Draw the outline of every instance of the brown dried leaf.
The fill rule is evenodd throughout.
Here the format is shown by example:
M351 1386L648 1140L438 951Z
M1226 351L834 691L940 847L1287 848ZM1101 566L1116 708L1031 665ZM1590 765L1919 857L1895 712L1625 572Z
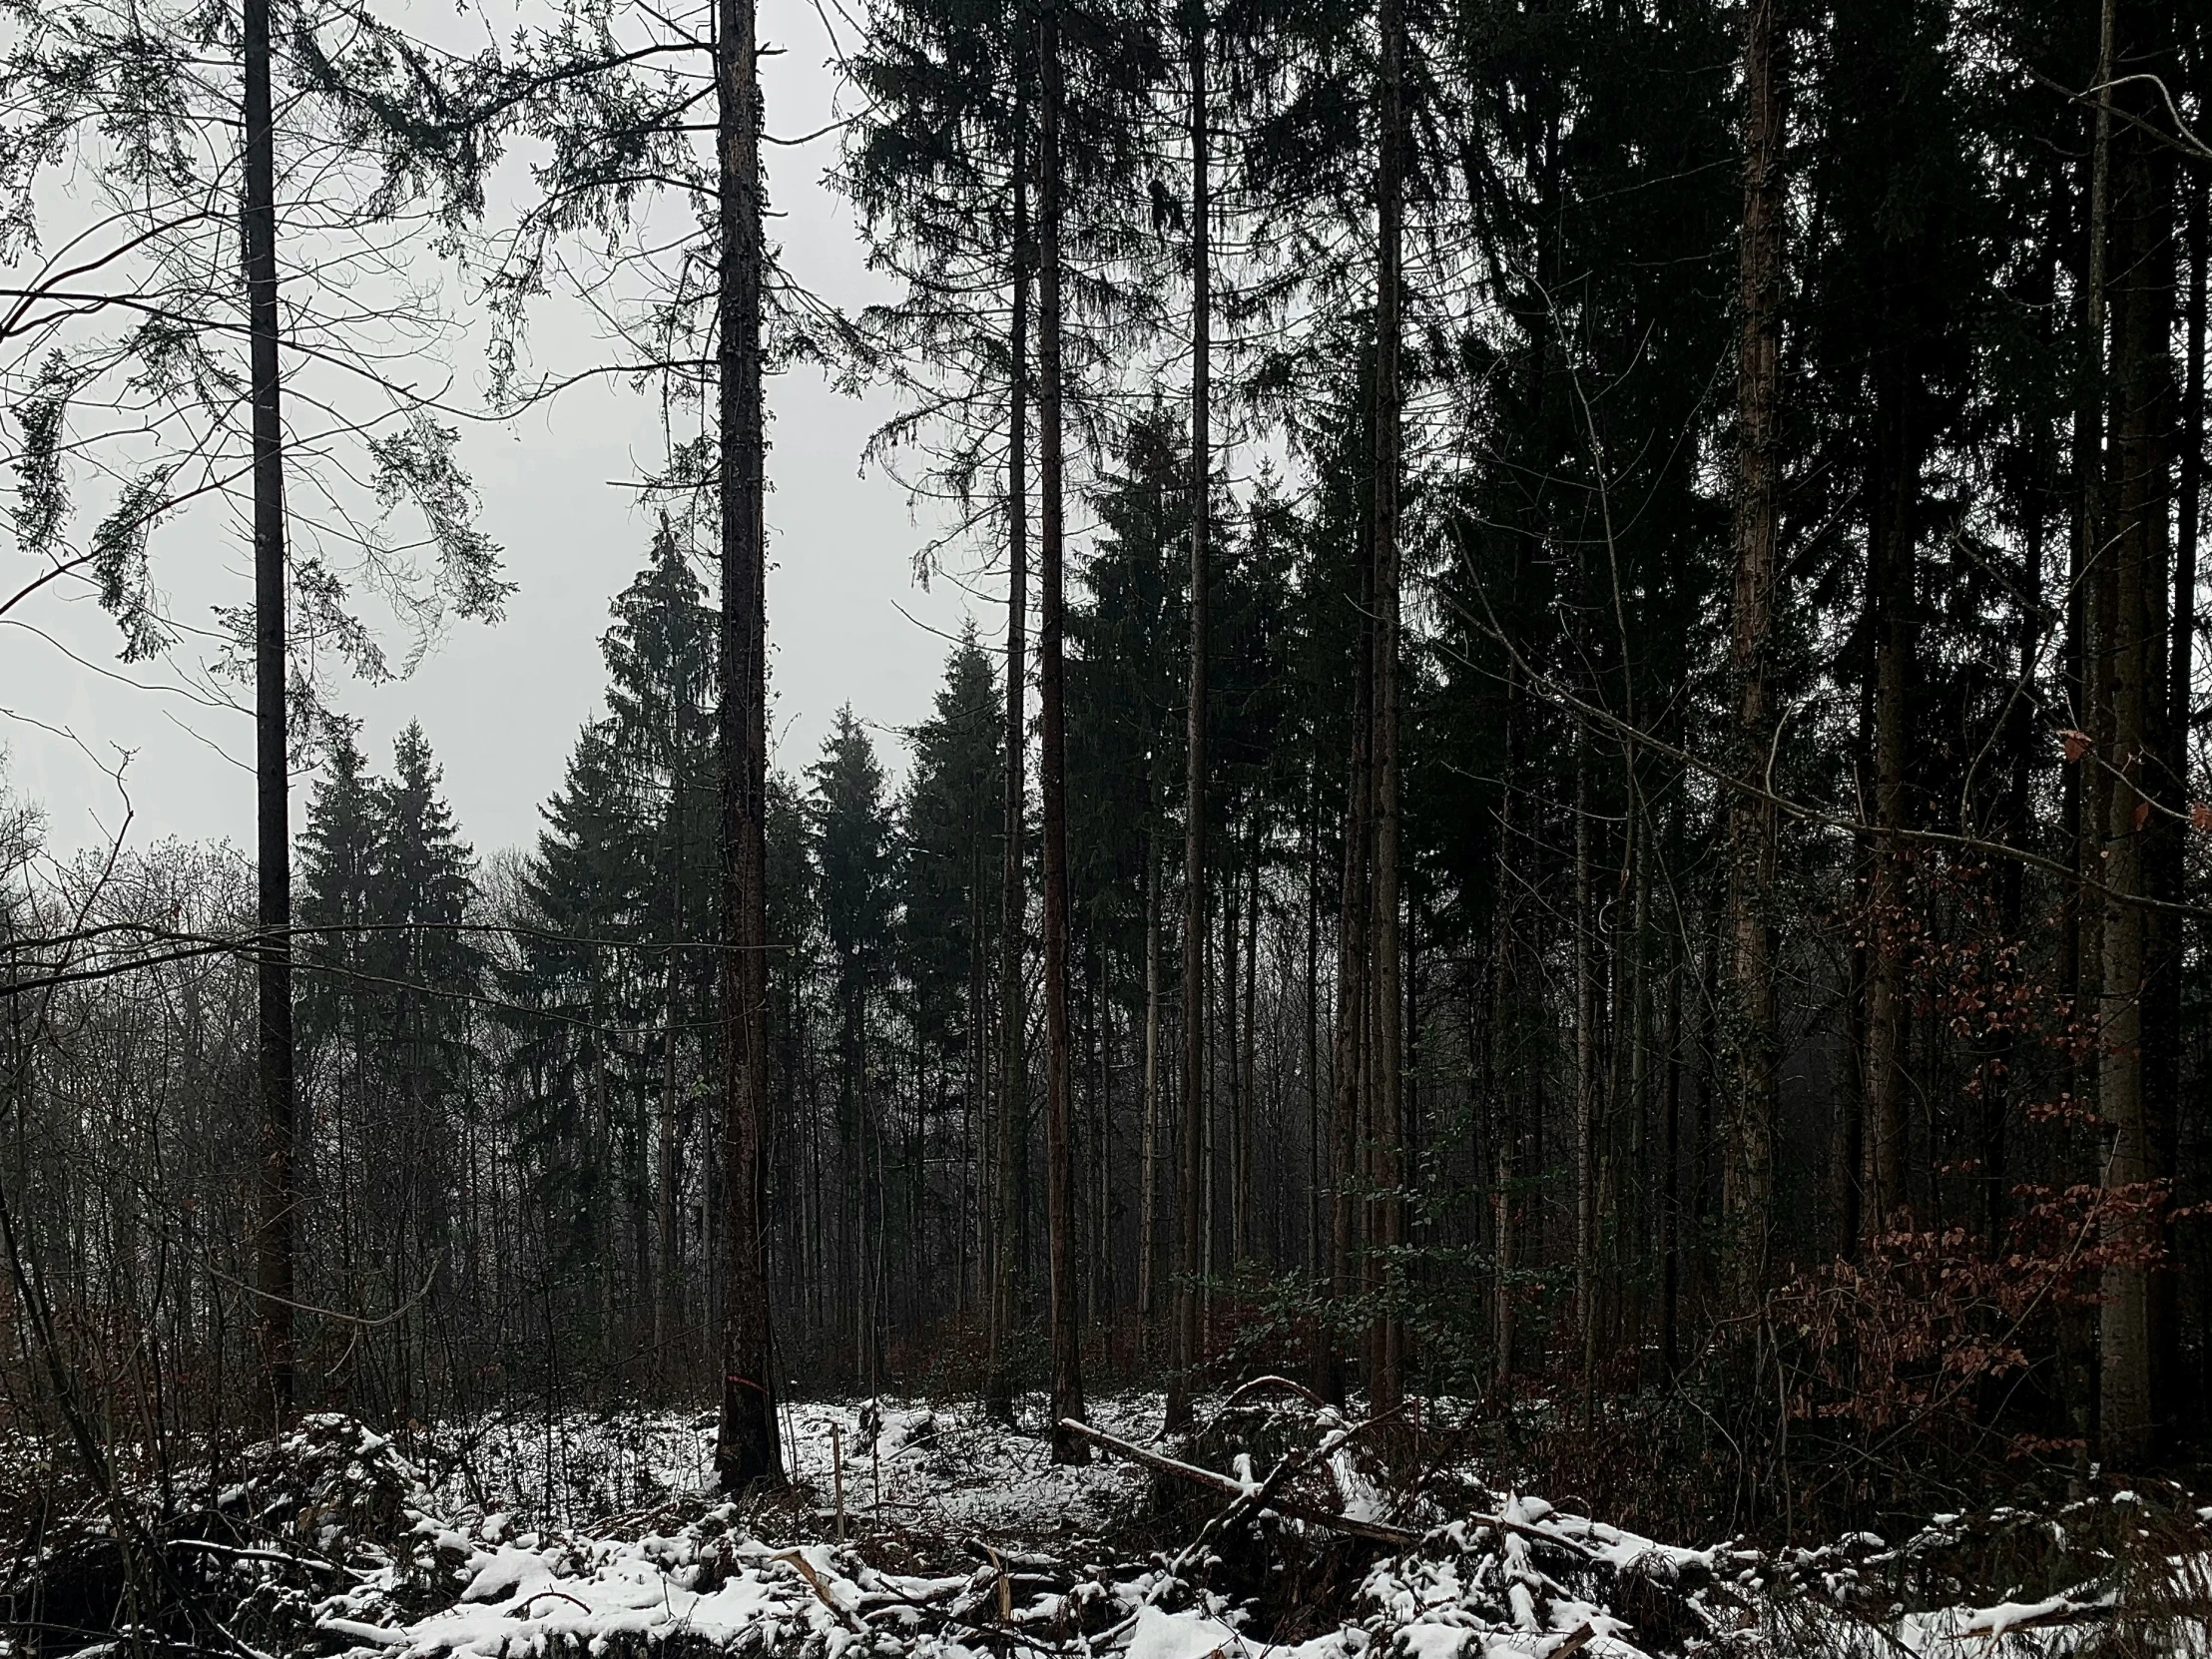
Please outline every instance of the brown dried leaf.
M2062 744L2064 759L2069 763L2079 763L2092 747L2092 741L2086 733L2076 729L2065 729L2058 734Z

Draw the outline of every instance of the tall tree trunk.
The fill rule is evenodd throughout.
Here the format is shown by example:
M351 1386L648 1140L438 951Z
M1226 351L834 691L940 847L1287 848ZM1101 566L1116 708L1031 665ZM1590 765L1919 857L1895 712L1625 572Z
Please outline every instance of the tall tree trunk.
M1779 346L1785 228L1781 166L1784 85L1773 0L1752 0L1746 18L1743 237L1740 251L1737 478L1730 658L1735 707L1735 790L1730 794L1728 917L1730 984L1727 1031L1731 1071L1728 1109L1731 1235L1725 1289L1731 1305L1741 1308L1756 1294L1764 1274L1766 1243L1771 1224L1775 1080L1779 1041L1773 980L1771 894L1776 858L1776 821L1766 773L1773 719L1768 667L1777 566ZM1669 1235L1667 1317L1672 1332L1675 1258Z
M1111 1226L1112 1098L1112 1003L1105 986L1109 953L1098 948L1093 934L1090 948L1094 958L1094 1021L1096 1117L1090 1157L1096 1173L1095 1204L1091 1220L1095 1264L1089 1286L1091 1315L1095 1323L1111 1319L1114 1296Z
M1321 1104L1319 1016L1319 921L1321 878L1319 843L1319 805L1316 798L1314 757L1309 755L1305 792L1306 849L1304 968L1304 1063L1307 1098L1308 1186L1305 1209L1307 1276L1318 1287L1322 1277L1323 1252L1324 1132Z
M716 1459L720 1488L733 1495L782 1475L773 1404L762 1166L768 1115L766 851L767 678L765 627L765 449L762 340L763 217L755 0L720 0L716 54L720 220L719 378L721 573L719 750L722 772L721 1037L724 1074L722 1380Z
M2153 895L2176 905L2187 900L2186 837L2192 815L2189 767L2197 612L2196 599L2204 450L2204 350L2207 315L2206 258L2211 237L2212 177L2199 167L2185 170L2187 202L2175 201L2175 212L2185 212L2190 280L2182 326L2184 384L2176 429L2179 446L2163 698L2158 739L2161 752L2159 794L2170 811L2153 815L2157 867ZM2183 984L2191 917L2175 909L2160 914L2150 1014L2153 1024L2146 1079L2154 1167L2160 1178L2172 1181L2180 1175L2185 1027ZM2180 1274L2160 1272L2151 1279L2152 1386L2156 1416L2166 1421L2182 1376Z
M2160 1413L2152 1384L2155 1338L2147 1256L2162 1246L2162 1231L2146 1202L2160 1172L2146 1081L2146 1000L2157 941L2151 913L2136 899L2148 891L2158 733L2165 539L2170 492L2172 270L2171 162L2132 126L2125 136L2121 180L2127 260L2113 306L2112 438L2108 495L2115 511L2098 645L2110 698L2102 878L2102 967L2098 1112L2107 1141L2102 1180L2109 1207L2101 1234L2109 1255L2102 1273L2099 1327L2099 1449L2104 1458L2124 1469L2148 1457ZM2158 113L2147 106L2136 113L2146 123Z
M1667 975L1666 1045L1661 1108L1661 1142L1662 1186L1659 1209L1658 1246L1661 1270L1659 1347L1663 1376L1670 1382L1678 1372L1678 1330L1680 1277L1680 1121L1683 1029L1681 980L1692 964L1683 952L1670 964Z
M1601 1167L1600 1216L1616 1216L1606 1286L1612 1304L1607 1339L1627 1325L1629 1338L1641 1349L1643 1300L1640 1272L1632 1278L1631 1250L1646 1234L1647 1189L1640 1177L1649 1151L1648 1112L1651 1009L1648 935L1653 882L1640 791L1632 770L1628 779L1630 806L1622 880L1631 884L1633 899L1624 970L1616 976L1616 1010L1625 1002L1625 1019L1616 1011L1615 1091L1608 1112ZM1627 1116L1627 1148L1619 1146L1624 1105ZM1623 1162L1634 1172L1623 1200ZM1627 1315L1632 1294L1634 1317Z
M2076 882L2070 885L2071 923L2062 933L2061 989L2072 995L2076 1020L2092 1027L2097 1018L2103 905L2091 896L2102 875L2106 781L2098 748L2108 703L2098 627L2098 586L2109 572L2110 562L2099 557L2104 531L2103 449L2106 423L2106 275L2108 258L2111 128L2110 83L2116 18L2116 0L2103 0L2100 10L2098 57L2092 84L2098 91L2090 151L2088 243L2081 283L2084 304L2080 390L2075 410L2073 453L2076 492L2074 534L2069 554L2069 674L2077 717L2092 738L2092 750L2082 765L2066 768L2066 805L2074 833ZM2094 1044L2070 1064L2069 1094L2084 1100L2096 1089L2099 1058ZM2071 1389L2077 1418L2086 1415L2086 1382Z
M1204 1244L1204 1138L1206 1033L1206 928L1210 563L1210 340L1211 282L1208 29L1205 0L1192 0L1188 46L1192 168L1192 345L1189 614L1190 628L1186 730L1185 847L1180 1090L1183 1120L1178 1175L1179 1248L1175 1333L1164 1419L1170 1433L1190 1428L1192 1390L1202 1350L1200 1276Z
M2185 327L2183 391L2168 670L2165 767L2178 803L2186 812L2188 741L2193 719L2193 654L2204 473L2205 407L2205 356L2208 290L2206 261L2212 250L2212 178L2200 167L2191 172L2187 255L2190 275ZM2177 871L2171 898L2181 897Z
M671 947L664 967L663 1066L657 1117L656 1188L657 1277L654 1286L654 1343L657 1367L665 1374L668 1346L674 1337L680 1281L676 1179L678 1162L678 952ZM672 941L683 938L683 911L681 783L672 776L671 836L672 866Z
M2017 622L2017 678L2005 716L2007 774L2002 832L2009 845L2026 846L2034 832L2033 777L2038 726L2035 688L2045 647L2047 534L2052 496L2053 432L2047 414L2036 410L2025 417L2026 476L2022 490L2022 575ZM2007 1024L1990 1046L1995 1063L1982 1106L1980 1157L1985 1233L1991 1254L2002 1249L2008 1209L2008 1124L2018 1092L2020 1034ZM2031 307L2050 319L2048 340L2055 344L2057 272L2065 215L2061 172L2050 166L2038 180L2048 192L2048 220L2026 294ZM2015 858L2002 860L1997 871L1999 923L2004 940L2022 940L2026 903L2025 865Z
M1375 1090L1370 1105L1378 1197L1374 1245L1383 1254L1385 1300L1395 1283L1396 1265L1389 1253L1403 1241L1403 1206L1400 1198L1401 992L1399 826L1400 771L1399 730L1400 573L1399 506L1402 394L1399 371L1404 144L1402 85L1403 25L1400 0L1380 0L1381 85L1379 89L1378 264L1374 484L1376 603L1374 638L1375 685L1373 1017ZM1395 1411L1403 1385L1403 1325L1385 1312L1376 1329L1376 1374L1369 1380L1372 1407L1379 1415Z
M1586 1408L1591 1399L1589 1368L1594 1362L1596 1317L1597 1184L1595 1172L1599 1084L1597 1042L1598 998L1593 913L1591 828L1592 805L1587 721L1574 720L1572 764L1573 775L1572 933L1573 1106L1574 1252L1575 1320L1580 1329L1584 1362L1583 1389ZM1577 596L1577 627L1586 613L1586 590Z
M1199 1275L1199 1342L1196 1357L1201 1366L1210 1355L1216 1258L1219 1189L1216 1138L1218 1127L1218 1099L1214 1090L1215 1068L1209 1065L1202 1111L1199 1171L1201 1249ZM1219 968L1209 959L1204 983L1210 986L1219 981Z
M1241 932L1242 908L1242 874L1236 855L1236 834L1232 820L1222 874L1221 985L1220 1034L1228 1101L1227 1123L1230 1143L1228 1163L1230 1262L1233 1267L1244 1259L1246 1219L1243 1210L1244 1195L1238 1180L1247 1112L1240 1061L1242 1050L1239 1004L1242 981Z
M1528 704L1521 667L1509 658L1504 667L1504 770L1500 788L1493 880L1499 898L1492 927L1489 1029L1485 1044L1490 1142L1488 1178L1494 1275L1491 1289L1494 1382L1502 1389L1510 1384L1515 1334L1514 1276L1521 1225L1516 1186L1521 1143L1519 1080L1524 1073L1519 978L1518 892L1523 891L1516 825L1516 800L1524 788ZM1523 574L1521 554L1513 556L1516 585Z
M1028 524L1027 465L1027 362L1030 262L1025 143L1026 106L1017 86L1012 184L1013 249L1009 340L1008 497L1007 501L1008 583L1005 698L1002 901L1000 935L1000 1065L995 1170L991 1202L996 1249L990 1267L986 1408L1001 1421L1012 1421L1013 1397L1011 1342L1020 1307L1023 1178L1026 1161L1025 1011L1022 982L1025 918L1024 842L1026 722L1025 717Z
M1375 663L1372 639L1375 584L1371 543L1358 548L1353 614L1355 618L1354 673L1339 921L1337 1007L1332 1041L1331 1184L1329 1283L1332 1306L1341 1313L1352 1298L1355 1282L1353 1263L1359 1223L1359 1146L1368 1082L1373 792L1371 784ZM1342 1346L1336 1331L1322 1333L1316 1386L1331 1403L1345 1404L1347 1383Z
M967 920L969 951L966 1045L967 1078L963 1096L963 1155L957 1284L957 1311L967 1313L972 1293L969 1275L970 1217L979 1279L982 1265L991 1260L995 1241L991 1230L987 1155L984 1149L987 1122L988 982L985 955L985 861L981 836L970 839L967 891ZM979 802L970 811L982 810Z
M1873 648L1872 746L1875 820L1865 931L1871 942L1865 1093L1865 1225L1879 1234L1913 1201L1908 1176L1907 1059L1914 1013L1906 977L1915 918L1911 887L1912 859L1905 836L1915 813L1910 793L1917 665L1918 560L1924 439L1920 429L1925 355L1911 301L1897 299L1912 289L1918 242L1897 230L1877 230L1882 297L1867 320L1875 331L1871 452L1867 477L1867 616ZM1901 62L1880 52L1869 106L1887 120L1888 102L1899 96L1907 72ZM1894 178L1911 165L1893 150L1888 167Z
M2022 590L2018 621L2018 677L2005 718L2007 773L2003 821L2003 836L2011 845L2024 846L2033 830L2032 787L2035 734L2035 702L2030 694L2042 650L2048 422L2036 415L2030 437L2029 480L2026 489ZM2007 1126L2013 1098L2018 1046L2017 1035L2007 1027L1991 1046L1996 1062L1982 1101L1979 1154L1985 1233L1991 1250L2000 1249L2006 1214ZM2004 859L1997 872L1999 928L2005 941L2020 939L2025 901L2024 866L2016 859Z
M1047 1179L1052 1435L1052 1459L1064 1465L1089 1462L1089 1443L1059 1427L1062 1420L1084 1416L1077 1322L1068 964L1070 916L1065 814L1066 744L1063 698L1064 570L1061 296L1062 169L1060 130L1062 83L1057 1L1046 9L1041 59L1039 365L1040 484L1041 496L1039 669L1043 855L1043 993L1047 1052Z
M1157 820L1146 829L1147 864L1145 902L1145 1012L1140 1147L1138 1306L1141 1336L1149 1350L1155 1313L1155 1278L1157 1258L1157 1209L1160 1108L1159 1085L1159 1046L1161 999L1159 948L1160 863Z
M247 0L245 11L245 157L244 250L249 308L256 614L258 922L263 935L258 956L260 1131L260 1210L256 1253L257 1315L264 1403L273 1423L283 1424L295 1408L293 1333L295 1192L291 921L288 813L286 570L276 263L270 0Z
M1909 863L1905 840L1915 591L1915 548L1919 470L1912 426L1913 372L1907 347L1893 333L1876 349L1875 490L1868 528L1868 597L1875 644L1874 735L1875 832L1867 929L1872 942L1868 1011L1865 1225L1880 1233L1908 1202L1905 1062L1911 1010L1906 985Z
M1248 865L1244 947L1245 974L1241 1020L1241 1081L1236 1097L1241 1115L1237 1136L1237 1161L1233 1176L1236 1183L1235 1212L1239 1221L1234 1260L1241 1267L1253 1256L1257 1223L1254 1211L1254 1161L1258 1116L1257 1038L1258 926L1260 902L1260 827L1255 809Z

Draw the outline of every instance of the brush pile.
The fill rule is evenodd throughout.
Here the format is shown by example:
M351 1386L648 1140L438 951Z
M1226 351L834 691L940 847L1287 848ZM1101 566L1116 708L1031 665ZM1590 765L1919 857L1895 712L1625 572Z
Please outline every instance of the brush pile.
M757 1655L761 1659L1641 1659L1700 1652L1902 1654L2080 1651L2110 1640L2146 1584L2165 1613L2140 1630L2166 1652L2203 1654L2204 1515L2170 1503L2087 1503L2061 1520L2016 1510L1977 1520L1946 1516L1902 1547L1865 1534L1814 1550L1673 1547L1484 1482L1398 1424L1350 1420L1285 1384L1241 1391L1183 1442L1156 1440L1156 1399L1107 1401L1080 1430L1096 1460L1077 1469L1050 1465L1043 1439L948 1408L804 1407L789 1424L794 1479L781 1491L733 1504L703 1491L705 1427L692 1418L662 1421L663 1471L635 1482L649 1500L614 1514L564 1513L551 1462L529 1458L537 1437L485 1422L403 1449L351 1419L320 1415L254 1451L195 1501L92 1497L16 1543L0 1588L6 1655L187 1651L288 1656ZM1973 1603L1992 1570L2025 1573L2043 1588ZM640 1444L637 1422L609 1418L606 1429ZM2162 1527L2148 1552L2113 1547ZM2089 1573L2066 1539L2093 1540Z

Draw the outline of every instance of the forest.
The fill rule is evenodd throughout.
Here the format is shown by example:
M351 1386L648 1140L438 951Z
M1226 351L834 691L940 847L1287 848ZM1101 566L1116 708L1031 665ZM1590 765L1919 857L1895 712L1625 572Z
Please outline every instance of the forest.
M189 652L255 728L253 845L133 833L65 847L20 786L0 796L0 1654L672 1652L1184 1658L1640 1654L2205 1654L2212 1623L2212 673L2201 645L2212 15L2174 0L858 0L819 7L690 0L0 0L0 387L10 548L0 622L78 599L108 612L119 670ZM370 747L346 695L471 643L537 575L481 507L468 467L477 433L608 380L657 405L665 452L639 458L630 582L605 602L603 693L525 846L476 845L421 724ZM915 576L974 596L925 711L893 734L848 702L815 754L779 740L778 571L837 549L777 543L780 463L812 441L778 394L803 375L890 401L863 459L912 494ZM764 155L791 143L760 71L779 52L830 54L839 112L815 153L888 298L833 304L792 273ZM236 566L214 619L171 602L190 521ZM459 327L484 369L439 386L411 365ZM593 319L582 350L553 349L555 307Z

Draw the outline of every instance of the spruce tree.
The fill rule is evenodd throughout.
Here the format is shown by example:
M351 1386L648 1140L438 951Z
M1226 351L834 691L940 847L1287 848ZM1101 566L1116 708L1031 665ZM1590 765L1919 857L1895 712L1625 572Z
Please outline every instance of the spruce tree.
M855 1387L872 1393L880 1387L887 1245L877 1225L882 1184L884 1103L871 1085L870 1022L891 961L893 889L886 781L867 734L846 705L840 712L809 777L812 788L807 810L814 855L816 897L829 954L836 1033L836 1113L843 1255L840 1302L850 1316Z
M997 677L971 626L949 654L930 716L911 733L913 758L899 813L903 834L897 857L898 951L921 1041L941 1056L941 1063L962 1075L962 1170L955 1222L962 1243L953 1298L963 1306L969 1293L967 1240L975 1239L977 1266L988 1272L990 1247L986 1184L991 1161L981 1156L987 1126L991 1012L988 990L1001 882L999 806L1004 772Z

